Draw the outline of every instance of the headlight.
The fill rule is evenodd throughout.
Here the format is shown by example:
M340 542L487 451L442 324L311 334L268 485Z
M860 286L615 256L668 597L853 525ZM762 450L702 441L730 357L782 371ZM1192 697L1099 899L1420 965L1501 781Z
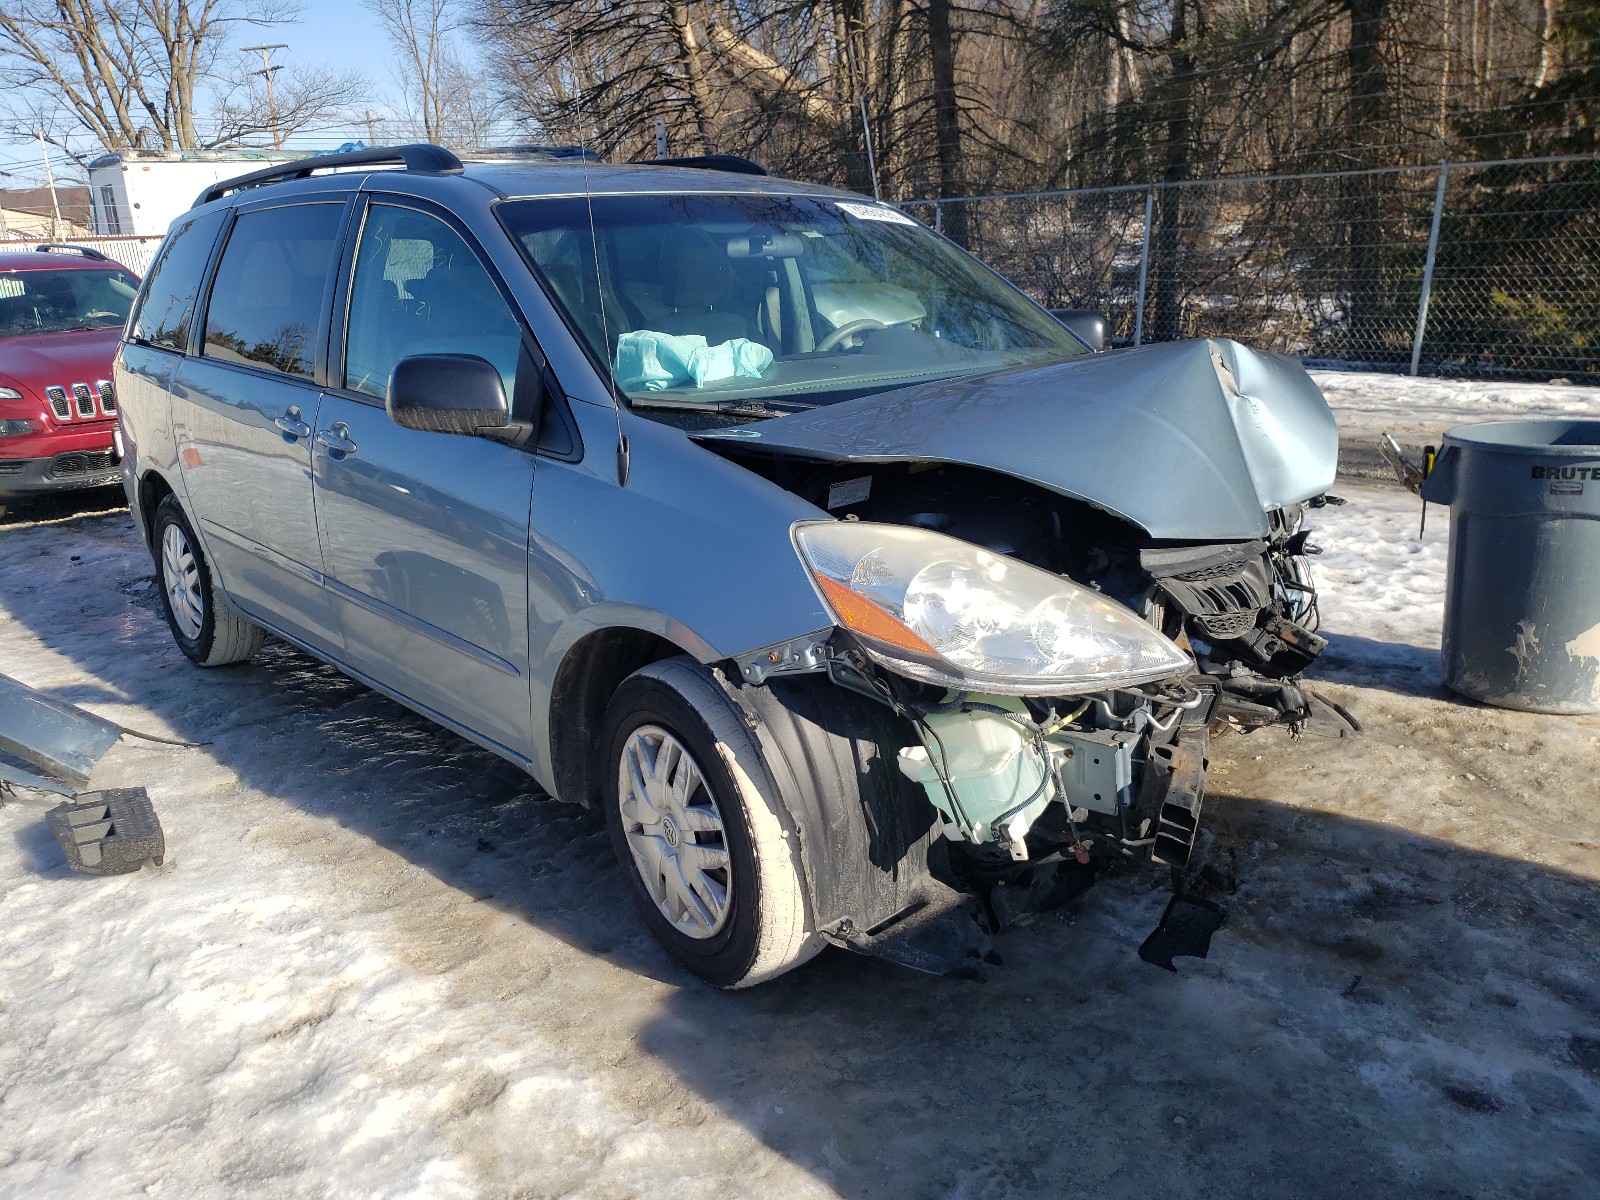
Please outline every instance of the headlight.
M835 621L856 634L873 657L901 675L958 689L1022 695L1080 694L1165 679L1194 666L1188 654L1124 606L1074 582L954 538L924 530L864 522L814 522L795 526L796 546Z
M0 387L0 401L9 400L18 400L23 399L23 394L19 391L15 389L7 387Z
M36 430L36 426L31 420L18 418L0 419L0 437L19 436L30 434Z

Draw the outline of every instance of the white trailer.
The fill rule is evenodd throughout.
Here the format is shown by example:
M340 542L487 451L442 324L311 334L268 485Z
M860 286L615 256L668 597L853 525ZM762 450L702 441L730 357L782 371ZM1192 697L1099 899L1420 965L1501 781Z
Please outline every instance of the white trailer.
M92 206L93 232L100 236L164 236L171 221L190 208L198 195L212 184L268 166L304 157L292 152L234 150L230 151L161 152L119 151L92 160L87 167Z

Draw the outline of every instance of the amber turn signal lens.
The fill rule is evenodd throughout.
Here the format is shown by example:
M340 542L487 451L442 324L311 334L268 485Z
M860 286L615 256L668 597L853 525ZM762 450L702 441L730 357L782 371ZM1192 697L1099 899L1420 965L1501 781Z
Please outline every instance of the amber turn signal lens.
M814 573L814 577L827 601L845 627L865 637L920 655L937 658L938 654L934 648L886 610L829 577Z

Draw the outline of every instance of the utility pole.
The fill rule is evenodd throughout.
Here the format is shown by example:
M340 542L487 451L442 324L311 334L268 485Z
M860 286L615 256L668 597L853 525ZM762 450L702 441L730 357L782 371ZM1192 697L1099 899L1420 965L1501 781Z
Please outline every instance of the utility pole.
M358 119L358 123L364 124L368 133L368 146L374 146L378 145L375 133L375 123L377 118L369 111L364 111L362 117Z
M61 222L59 203L53 179L53 172L47 146L42 129L38 129L37 134L41 150L47 186L51 198L52 210L52 218L51 235L52 241L60 237L59 230Z
M278 126L275 104L273 76L281 67L270 64L271 52L278 49L288 49L287 44L272 44L240 48L244 52L260 52L262 57L263 70L250 73L265 76L270 122L274 148L279 149L282 144Z

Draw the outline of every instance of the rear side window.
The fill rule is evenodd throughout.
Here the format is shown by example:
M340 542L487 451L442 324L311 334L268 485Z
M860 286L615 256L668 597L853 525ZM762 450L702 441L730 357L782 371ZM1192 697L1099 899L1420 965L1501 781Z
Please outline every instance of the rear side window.
M262 367L309 379L313 370L318 320L327 279L338 257L336 243L344 206L333 202L282 207L243 213L236 220L218 264L206 318L203 353L208 357Z
M205 265L226 212L216 211L199 216L172 230L153 269L147 278L142 301L130 335L132 341L181 352L186 349L190 324Z

